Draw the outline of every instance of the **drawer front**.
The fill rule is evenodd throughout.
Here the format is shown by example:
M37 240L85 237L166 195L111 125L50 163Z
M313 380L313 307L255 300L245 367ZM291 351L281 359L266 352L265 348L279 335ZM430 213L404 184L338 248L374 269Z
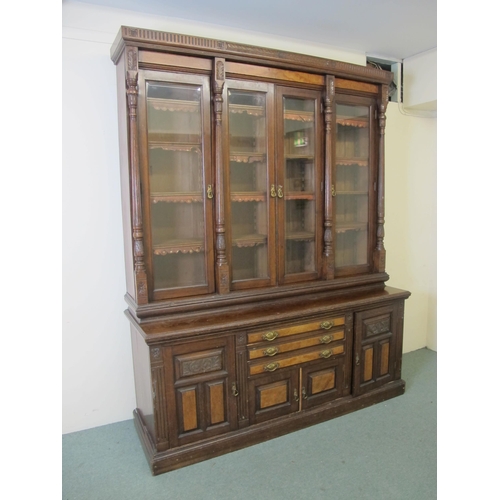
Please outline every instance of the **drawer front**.
M276 343L269 345L267 343L254 347L248 348L248 359L250 360L273 357L277 355L297 350L315 346L328 345L335 341L344 340L345 336L344 328L335 327L337 328L330 330L326 334L324 330L315 332L313 335L306 336L305 338L297 339L292 341Z
M327 359L333 356L342 355L346 352L344 342L337 342L328 346L322 346L310 349L305 349L298 351L293 351L287 354L281 355L272 359L261 359L255 362L249 362L249 375L255 375L268 372L273 372L285 368L316 360Z
M268 342L274 342L278 339L283 339L281 338L317 331L328 331L337 326L341 326L345 324L345 316L337 316L339 317L328 318L304 324L266 330L248 334L248 345L265 341Z

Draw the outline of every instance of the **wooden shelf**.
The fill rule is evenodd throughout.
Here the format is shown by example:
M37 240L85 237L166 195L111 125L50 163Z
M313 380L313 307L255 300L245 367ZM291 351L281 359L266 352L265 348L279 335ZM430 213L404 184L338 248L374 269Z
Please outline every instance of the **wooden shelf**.
M197 192L174 193L170 192L152 192L150 196L152 203L164 202L173 203L198 203L203 201L203 197L201 193Z
M315 157L313 154L285 154L285 159L288 160L308 160L313 161Z
M147 101L154 109L159 111L180 112L200 112L200 101L190 101L173 99L153 98L148 98Z
M204 241L201 239L171 239L166 243L153 245L153 251L154 255L159 255L164 256L170 254L174 254L181 253L185 254L192 253L199 253L204 251Z
M315 239L315 234L311 232L303 231L295 231L297 232L286 233L286 240L289 241L310 241Z
M230 152L230 161L240 163L249 163L262 162L266 161L266 153L254 152Z
M369 124L368 119L368 117L359 117L357 118L353 117L349 117L337 116L336 121L337 125L353 127L360 128L367 128Z
M267 235L255 234L247 234L249 235L244 235L233 238L232 245L240 248L249 247L253 247L258 245L265 244L267 240Z
M299 191L295 192L287 192L285 195L285 200L314 200L315 196L313 192L310 192Z
M359 223L354 222L350 223L345 223L335 224L335 232L338 233L344 233L350 231L366 231L367 229L368 224L366 223Z
M313 122L314 120L314 111L286 110L284 112L284 119L286 120L306 122Z
M336 195L339 196L339 195L354 196L368 195L368 192L366 191L336 191Z
M231 197L231 201L236 202L262 202L266 201L266 192L232 192L230 196Z
M194 152L201 155L201 143L181 143L149 140L149 149L161 149L169 151L188 152Z
M362 158L344 157L346 158L341 157L337 157L336 160L336 165L339 166L368 166L368 159L366 158Z
M265 115L265 110L263 106L249 105L229 104L229 112L231 113L240 114L245 113L251 116L261 117Z

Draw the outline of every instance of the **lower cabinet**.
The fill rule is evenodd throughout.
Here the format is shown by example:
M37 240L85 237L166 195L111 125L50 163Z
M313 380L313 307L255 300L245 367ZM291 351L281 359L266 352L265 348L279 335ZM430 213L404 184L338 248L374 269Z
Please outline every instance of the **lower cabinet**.
M167 406L168 418L171 423L169 431L170 442L174 445L181 445L204 439L236 429L237 423L237 416L235 396L236 392L234 342L232 337L223 337L214 340L195 342L165 348Z
M404 392L404 383L401 379L402 340L404 299L353 307L330 313L325 311L281 321L250 320L244 316L238 326L212 332L208 338L197 330L182 337L166 338L147 347L147 343L163 325L135 326L134 359L138 407L135 412L137 428L154 474L164 472L262 441L399 395Z

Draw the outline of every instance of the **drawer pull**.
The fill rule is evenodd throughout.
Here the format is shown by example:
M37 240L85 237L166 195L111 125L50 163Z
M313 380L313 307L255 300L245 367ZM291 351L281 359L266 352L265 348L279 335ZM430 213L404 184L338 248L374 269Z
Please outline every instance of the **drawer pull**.
M272 356L276 355L279 351L278 347L269 347L263 351L263 354L266 356Z
M333 339L332 335L325 335L319 339L319 342L322 344L327 344L333 341Z
M279 363L275 362L276 363L271 363L267 365L264 367L264 371L272 372L279 368Z
M332 350L328 349L320 352L320 357L325 358L329 358L333 354Z
M321 323L320 326L323 329L327 329L327 330L333 327L334 325L335 324L331 321L325 321Z
M271 331L262 335L263 340L272 341L276 339L279 335L279 333L275 331Z

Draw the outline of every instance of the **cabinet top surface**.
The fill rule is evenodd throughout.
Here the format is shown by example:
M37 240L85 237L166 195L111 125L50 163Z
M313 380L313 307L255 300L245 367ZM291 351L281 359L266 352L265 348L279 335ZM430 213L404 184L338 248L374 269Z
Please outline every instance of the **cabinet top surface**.
M246 61L286 68L300 68L316 73L333 75L352 78L363 81L389 84L392 80L392 73L367 66L362 66L313 56L240 43L181 34L144 29L134 27L122 26L111 48L111 58L115 64L119 61L125 46L130 46L159 51L188 54L207 57L222 56L234 61Z
M256 308L243 306L232 307L215 314L209 312L204 314L183 314L175 315L167 319L161 319L139 325L131 318L130 313L126 313L150 344L170 339L177 338L186 334L194 335L220 332L222 330L242 328L253 328L264 324L271 324L277 322L302 320L309 316L338 313L348 309L365 308L379 305L385 301L406 299L410 296L410 292L390 287L386 287L381 290L347 294L337 297L327 294L320 294L316 296L302 297L296 300L280 301L260 306Z

